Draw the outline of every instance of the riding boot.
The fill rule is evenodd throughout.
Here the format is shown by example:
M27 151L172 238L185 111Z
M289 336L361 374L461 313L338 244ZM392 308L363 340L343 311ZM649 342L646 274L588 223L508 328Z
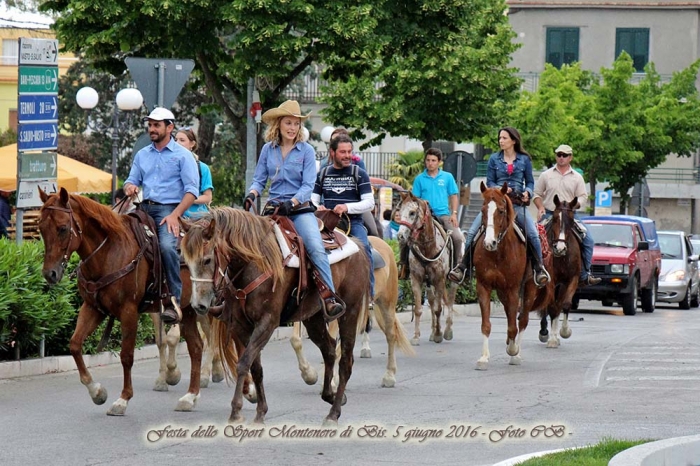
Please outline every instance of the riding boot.
M543 287L550 281L550 277L542 262L542 260L535 250L534 245L530 242L528 242L528 251L531 258L534 271L534 280L535 284L539 287Z
M453 282L460 284L462 283L465 277L465 273L467 270L471 271L472 267L472 259L473 241L466 245L466 248L463 254L462 259L459 265L453 269L448 273L448 279Z
M170 296L169 299L167 297L161 305L161 319L163 323L172 325L180 323L182 317L182 313L179 304L174 296Z
M409 250L408 246L404 244L400 244L399 251L398 274L398 279L408 279L410 271L408 262Z

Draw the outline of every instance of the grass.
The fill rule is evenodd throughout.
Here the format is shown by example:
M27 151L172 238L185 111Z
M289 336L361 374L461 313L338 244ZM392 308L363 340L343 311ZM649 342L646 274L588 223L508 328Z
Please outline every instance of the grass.
M625 450L638 445L652 441L651 439L633 440L621 440L609 438L603 438L598 444L575 449L568 449L563 451L529 459L517 464L523 466L607 466L609 461L617 454Z

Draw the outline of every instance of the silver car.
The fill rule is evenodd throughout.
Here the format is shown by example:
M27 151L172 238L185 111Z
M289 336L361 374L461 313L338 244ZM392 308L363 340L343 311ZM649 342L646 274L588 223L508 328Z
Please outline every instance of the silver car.
M678 303L681 309L689 309L693 307L698 307L700 299L700 280L698 270L698 255L694 253L689 237L683 231L658 231L658 236L662 257L662 268L658 286L657 302Z

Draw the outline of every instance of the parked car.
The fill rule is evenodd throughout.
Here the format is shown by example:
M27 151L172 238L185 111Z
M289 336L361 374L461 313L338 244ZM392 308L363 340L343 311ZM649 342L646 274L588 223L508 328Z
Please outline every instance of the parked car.
M579 298L602 301L603 305L612 305L615 301L620 304L625 315L635 315L640 296L642 311L651 313L655 310L658 279L661 269L661 255L654 221L647 218L623 215L604 216L586 217L582 219L595 242L591 270L593 275L602 279L600 284L579 288L574 296L573 305L577 307Z
M662 266L657 296L657 302L678 303L681 309L689 309L700 305L700 279L698 275L698 255L694 251L689 237L682 231L658 231L659 242L662 258Z
M699 255L700 257L700 238L695 235L689 238L693 249L693 255Z

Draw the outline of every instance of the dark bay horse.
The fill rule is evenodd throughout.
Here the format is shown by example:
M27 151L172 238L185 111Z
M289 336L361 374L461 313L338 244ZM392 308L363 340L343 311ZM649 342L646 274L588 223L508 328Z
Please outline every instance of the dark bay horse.
M508 323L506 343L506 351L510 358L510 365L519 365L521 361L520 346L522 335L528 324L530 311L546 307L553 298L553 285L551 281L544 287L538 289L532 278L533 272L526 255L526 246L515 231L515 213L513 205L507 193L509 188L505 182L502 187L487 188L483 182L480 186L483 198L482 221L485 228L483 239L475 244L473 262L475 266L477 285L477 294L481 312L481 329L483 337L482 354L475 367L479 370L487 370L490 356L489 350L491 299L492 290L496 290L497 295L504 308ZM551 271L551 258L545 258L544 266Z
M298 284L299 270L283 267L283 258L275 234L275 226L269 218L226 207L219 207L192 223L183 220L182 225L186 233L182 243L182 251L192 276L193 286L191 303L197 313L204 314L217 302L221 293L224 299L223 309L218 310L225 325L220 325L219 335L236 340L245 347L239 354L238 363L225 356L227 367L237 378L229 423L240 423L245 420L241 414L243 390L246 376L250 371L257 395L256 422L263 423L268 408L263 383L263 370L260 353L283 318L283 312L290 301L291 292ZM369 289L369 261L359 248L358 252L332 265L333 279L337 293L346 305L346 313L338 319L341 354L339 365L339 384L335 394L331 388L335 355L335 339L330 336L321 309L321 302L313 282L309 281L307 291L301 298L298 306L292 305L285 321L303 321L310 338L320 348L325 366L322 399L332 405L325 422L336 423L346 398L345 389L352 372L354 346L357 332L365 323L363 310L367 308ZM223 276L228 274L232 277L227 284Z
M452 316L457 286L453 286L446 278L451 266L452 248L451 237L444 232L440 224L433 219L428 203L410 193L401 193L401 200L395 209L401 219L396 221L401 225L397 234L400 242L410 249L409 259L411 284L414 298L414 311L415 324L414 335L411 341L412 345L418 345L420 337L420 318L422 314L423 294L423 284L428 283L427 296L432 315L431 333L429 340L437 343L453 339L452 324ZM446 319L444 334L440 322L443 309L445 309Z
M547 238L554 256L551 276L555 286L555 296L551 303L545 310L541 310L541 329L539 333L539 340L547 343L547 348L555 348L561 346L557 333L563 338L569 338L572 332L569 326L569 314L572 304L573 297L577 289L581 268L581 247L574 233L575 223L575 210L579 208L578 199L569 202L560 200L556 194L554 198L555 208L548 229ZM551 321L551 335L547 329L547 316ZM562 313L565 315L559 332L559 318Z
M82 347L84 341L109 314L121 323L122 338L120 354L124 378L121 394L108 410L107 415L124 415L133 393L131 374L139 314L139 306L145 295L150 273L150 266L131 230L129 217L114 213L111 209L85 197L70 194L62 187L59 194L48 195L40 190L42 203L39 227L44 243L43 275L50 285L61 280L70 255L76 251L81 260L78 286L84 301L79 311L76 327L70 341L70 350L79 371L81 381L87 388L94 403L100 405L107 400L107 390L99 383L94 381L83 360ZM183 314L182 327L191 360L190 384L187 393L179 400L176 410L191 411L199 397L202 344L196 325L196 316L189 306L190 287L189 272L183 268L183 290L181 299Z

